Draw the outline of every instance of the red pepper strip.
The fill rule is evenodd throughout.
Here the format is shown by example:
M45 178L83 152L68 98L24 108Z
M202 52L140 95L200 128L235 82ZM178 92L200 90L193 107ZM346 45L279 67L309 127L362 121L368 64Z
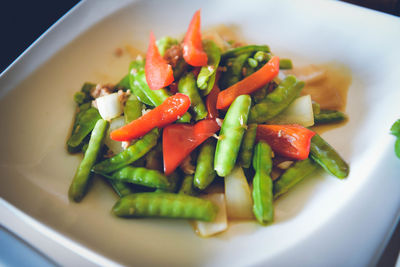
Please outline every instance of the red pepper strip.
M257 71L249 76L238 82L225 90L221 91L218 96L217 105L217 109L225 109L229 107L231 103L235 100L237 96L253 93L255 91L265 85L272 80L278 75L279 69L279 59L277 56L273 56L266 64Z
M148 84L150 89L157 90L169 85L174 81L172 66L167 63L160 54L156 45L154 34L151 31L150 36L150 40L149 45L146 56L145 71L146 80Z
M129 141L141 137L154 128L158 127L159 128L163 127L175 121L186 112L189 108L191 103L189 97L184 94L178 93L174 95L169 97L160 105L151 110L143 115L137 119L122 127L111 132L110 136L112 140L119 141Z
M194 125L184 124L173 124L168 126L163 129L163 138L162 142L163 146L164 171L166 175L171 174L193 150L220 129L220 127L215 120L207 119L200 121Z
M195 66L203 66L207 65L208 58L206 53L203 51L202 43L200 25L200 9L194 15L190 23L189 27L187 31L182 45L183 49L183 57L186 62L190 65Z
M258 125L257 129L256 140L264 140L270 145L272 150L279 155L298 160L303 160L307 158L310 151L310 147L311 139L316 133L302 126L295 124L290 125Z
M209 94L207 95L206 102L206 106L208 113L208 117L206 118L211 118L213 119L218 118L219 115L217 107L216 107L218 95L220 92L220 90L218 86L218 81L220 76L220 72L217 72L215 82L213 87Z

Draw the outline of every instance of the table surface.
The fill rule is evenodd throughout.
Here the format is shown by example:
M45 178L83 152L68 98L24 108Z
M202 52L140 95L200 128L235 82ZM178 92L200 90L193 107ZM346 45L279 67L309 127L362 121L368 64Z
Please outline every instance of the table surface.
M42 34L71 8L80 1L74 0L52 1L28 1L17 0L10 1L0 9L0 25L9 25L12 23L13 27L2 27L2 38L0 58L0 73L2 72ZM0 220L0 253L0 266L54 266L55 264L43 254L1 226ZM400 266L399 254L400 250L400 224L399 222L393 233L392 237L378 262L378 266ZM400 16L400 0L345 0L347 2L370 8L396 16ZM24 254L24 258L19 256Z

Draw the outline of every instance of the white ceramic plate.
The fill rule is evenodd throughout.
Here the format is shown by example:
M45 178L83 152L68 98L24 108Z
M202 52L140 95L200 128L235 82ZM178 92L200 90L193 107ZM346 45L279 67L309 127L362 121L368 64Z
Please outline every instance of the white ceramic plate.
M300 265L315 266L362 266L376 262L399 216L400 200L400 166L393 152L394 138L388 134L392 122L400 117L400 51L400 22L398 18L334 1L159 1L89 1L80 3L36 42L0 76L0 118L1 122L0 157L0 207L1 223L62 265L92 264L241 266L245 265L276 266ZM350 118L347 124L323 135L325 139L335 147L350 164L352 171L346 180L341 181L322 172L315 173L276 203L276 221L268 227L261 227L255 223L234 223L226 233L213 238L203 239L196 236L186 221L141 219L137 220L118 219L111 215L110 210L117 197L101 182L96 183L81 204L71 203L67 197L67 190L81 157L67 154L64 145L72 123L74 110L73 95L85 81L102 82L117 82L127 71L130 56L114 57L115 48L130 44L145 51L150 30L158 37L165 35L175 36L184 33L194 11L202 8L202 27L221 24L236 25L249 43L268 43L275 54L292 58L295 63L313 63L338 62L347 66L352 72L352 83L349 90L347 112Z

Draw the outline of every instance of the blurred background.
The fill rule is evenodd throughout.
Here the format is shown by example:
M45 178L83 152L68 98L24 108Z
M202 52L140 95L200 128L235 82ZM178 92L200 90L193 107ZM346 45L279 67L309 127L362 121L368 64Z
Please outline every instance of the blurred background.
M0 73L4 71L7 67L53 24L80 1L74 0L51 1L35 0L37 1L16 0L12 1L2 1L0 5L0 12L1 38L0 45L1 49L0 58ZM37 263L42 266L53 265L45 256L38 253L32 248L0 226L0 247L2 247L0 254L0 266L9 265L6 263L16 264L23 267L27 262L33 263ZM396 16L400 18L400 0L346 0L344 2L365 7ZM400 225L398 225L377 266L396 266L396 260L398 259L400 248ZM20 248L19 253L15 252L16 247ZM400 261L397 261L397 266L400 266ZM25 260L20 257L23 253Z

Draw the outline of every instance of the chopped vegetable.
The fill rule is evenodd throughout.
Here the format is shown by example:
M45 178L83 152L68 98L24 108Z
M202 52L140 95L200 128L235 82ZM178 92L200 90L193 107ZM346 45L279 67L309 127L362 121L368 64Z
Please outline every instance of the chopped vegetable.
M257 130L257 134L256 136L257 140L263 140L267 142L271 147L274 152L280 155L290 158L299 160L303 160L307 158L310 151L310 147L311 139L315 134L314 132L303 127L299 125L294 124L292 125L258 125Z
M146 56L146 63L145 67L146 79L149 86L151 90L157 90L169 85L174 81L173 71L171 66L164 60L157 48L155 38L153 33L151 31L150 36L150 40L148 50Z
M139 118L120 128L111 132L111 139L118 141L129 141L135 139L144 135L152 129L157 127L161 128L175 121L187 111L190 106L190 101L189 97L183 94L177 94L167 98L161 105L148 112Z
M203 66L207 65L208 58L206 53L203 49L200 26L200 10L197 10L194 15L187 31L182 45L183 47L183 57L187 63L193 66Z
M123 107L120 101L119 97L117 93L113 93L111 94L102 96L96 99L96 104L99 112L101 116L104 120L110 120L117 117L121 115L123 111Z

